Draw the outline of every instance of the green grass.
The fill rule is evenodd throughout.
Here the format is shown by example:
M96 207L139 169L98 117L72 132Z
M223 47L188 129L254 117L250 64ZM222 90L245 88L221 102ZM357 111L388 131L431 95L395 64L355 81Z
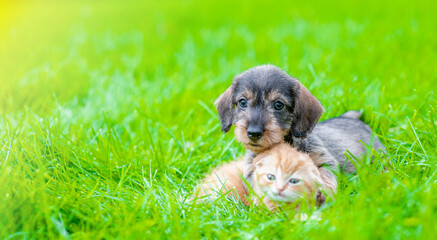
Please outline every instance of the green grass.
M436 154L437 116L436 102L437 64L436 4L432 1L346 1L333 3L296 1L271 2L197 1L102 2L42 2L0 3L0 238L12 239L33 238L112 239L140 238L151 239L183 238L370 239L433 238L437 233L437 158ZM361 167L355 177L339 176L340 186L336 201L316 211L320 220L298 221L284 214L269 214L261 208L248 208L228 200L199 204L187 203L186 199L197 182L213 167L243 155L245 150L234 140L233 133L222 135L213 102L230 83L234 75L256 65L274 63L302 81L326 108L323 120L353 109L363 109L365 120L388 148L389 160Z

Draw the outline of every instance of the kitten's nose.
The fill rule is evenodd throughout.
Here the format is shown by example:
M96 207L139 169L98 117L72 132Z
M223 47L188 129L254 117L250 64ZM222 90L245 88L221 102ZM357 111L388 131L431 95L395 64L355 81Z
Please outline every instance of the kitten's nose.
M254 140L252 141L258 140L262 137L263 133L263 129L261 127L253 126L249 126L247 129L247 136L250 138L248 139Z
M281 188L277 188L277 194L280 195L285 189L285 188L283 185Z

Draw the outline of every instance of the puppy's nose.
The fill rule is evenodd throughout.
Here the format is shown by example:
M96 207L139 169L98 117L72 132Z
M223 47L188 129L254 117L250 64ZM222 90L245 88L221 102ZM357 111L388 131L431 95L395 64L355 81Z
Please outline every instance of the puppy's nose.
M247 137L248 135L249 139L254 140L258 140L262 137L263 133L263 130L261 128L257 127L249 127L247 130Z

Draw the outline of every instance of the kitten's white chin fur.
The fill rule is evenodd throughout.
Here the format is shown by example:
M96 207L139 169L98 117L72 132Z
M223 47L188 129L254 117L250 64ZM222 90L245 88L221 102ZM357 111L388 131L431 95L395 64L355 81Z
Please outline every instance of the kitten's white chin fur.
M274 201L281 202L291 202L295 201L301 197L300 195L292 192L292 193L287 194L283 195L279 195L274 193L271 191L267 191L267 194L266 194L268 198Z

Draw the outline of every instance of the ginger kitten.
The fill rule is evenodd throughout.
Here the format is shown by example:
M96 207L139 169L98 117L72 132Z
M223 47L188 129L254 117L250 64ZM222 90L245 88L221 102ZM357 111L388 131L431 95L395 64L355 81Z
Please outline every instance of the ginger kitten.
M318 169L308 154L300 152L286 143L281 143L265 151L257 156L252 163L255 165L254 178L254 182L252 188L255 194L251 197L256 206L262 201L270 210L274 210L278 205L286 204L290 204L302 198L306 198L310 202L320 204L324 202L324 195L319 191L322 184L320 173ZM219 167L203 180L197 191L197 197L201 197L210 195L215 196L218 194L228 193L228 196L236 197L242 201L245 205L249 205L248 194L244 186L242 178L243 171L247 167L247 163L243 160L238 160Z

